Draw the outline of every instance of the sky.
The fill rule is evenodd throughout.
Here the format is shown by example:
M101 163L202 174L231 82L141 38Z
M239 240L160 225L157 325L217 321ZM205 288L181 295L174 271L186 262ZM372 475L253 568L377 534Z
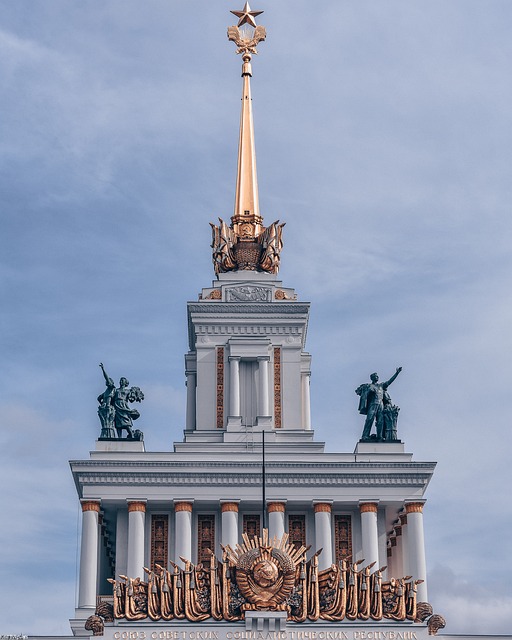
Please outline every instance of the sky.
M400 366L404 367L390 394L401 409L397 432L416 461L438 461L424 513L430 602L447 619L446 633L510 633L512 614L511 418L503 406L510 393L510 358L512 351L512 173L512 2L508 0L263 0L253 4L269 34L254 60L252 86L261 210L266 222L286 221L280 278L312 305L307 347L312 356L312 426L328 452L352 451L363 427L354 390L375 370L385 380ZM225 29L237 20L228 11L242 6L223 0L0 0L0 481L4 496L0 532L0 633L68 634L75 607L79 506L67 460L87 458L99 434L96 397L104 388L99 361L114 379L125 376L145 393L138 425L144 432L147 451L169 451L182 437L185 419L186 303L212 282L210 222L233 214L241 84L239 59Z

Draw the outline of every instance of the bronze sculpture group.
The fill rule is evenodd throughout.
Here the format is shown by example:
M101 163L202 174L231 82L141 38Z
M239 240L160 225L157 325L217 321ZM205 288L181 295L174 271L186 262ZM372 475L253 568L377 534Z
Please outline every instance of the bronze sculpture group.
M417 585L424 581L408 576L383 581L383 572L387 567L374 568L375 562L364 566L364 560L353 561L347 558L323 570L318 569L319 550L306 561L307 547L295 547L289 540L286 532L281 539L269 539L267 529L261 537L243 535L243 544L233 549L229 546L223 547L222 560L218 560L212 552L209 562L196 564L182 557L183 568L171 562L171 569L158 565L143 570L147 573L147 581L123 575L111 580L114 595L113 618L133 621L148 618L155 621L162 620L185 619L192 622L199 622L210 618L232 622L243 620L247 611L284 611L290 622L360 620L371 620L417 621Z
M140 402L145 398L139 387L133 387L129 388L129 382L124 376L120 380L118 389L115 384L105 371L104 364L100 364L106 384L106 388L104 392L98 396L98 414L101 425L100 439L119 439L123 438L123 432L126 431L126 439L141 440L143 437L141 430L133 430L133 421L140 417L140 413L128 405L129 402Z
M361 441L366 442L373 440L378 441L397 441L397 423L399 407L393 404L387 390L402 370L402 367L398 367L392 377L385 382L379 384L379 377L377 373L372 373L370 376L371 383L366 383L359 386L354 392L360 396L359 407L359 413L366 415ZM376 434L371 434L373 424L375 424Z

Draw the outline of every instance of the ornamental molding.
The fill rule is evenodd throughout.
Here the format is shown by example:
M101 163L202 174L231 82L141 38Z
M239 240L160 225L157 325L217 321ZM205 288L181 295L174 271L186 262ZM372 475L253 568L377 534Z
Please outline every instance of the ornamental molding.
M286 318L292 315L308 315L311 303L301 302L281 302L260 303L248 302L242 304L225 302L219 302L214 305L209 303L193 302L188 302L188 307L189 315L194 314L217 315L228 315L242 313L257 315L265 314L263 315L273 314L278 317Z
M272 502L268 502L267 507L267 509L268 513L279 512L284 513L285 511L285 502L273 501Z
M285 335L300 336L302 333L302 327L296 326L278 325L252 325L236 324L234 323L230 325L206 324L201 324L195 325L195 331L196 335L266 335L270 334L275 335Z
M261 474L257 472L251 473L212 473L207 476L199 473L125 473L121 472L87 473L82 472L77 474L77 480L80 485L91 485L144 486L150 485L173 486L177 485L184 486L252 486L261 484ZM277 474L267 473L266 478L267 487L326 487L330 486L373 487L393 486L402 487L426 487L431 475L415 474L343 474L305 475L300 473L284 474Z
M221 502L221 513L228 512L238 512L238 503L236 502Z
M405 504L405 506L406 514L415 513L422 513L423 511L424 503L419 501L417 502L410 502Z
M81 503L82 512L91 511L98 512L99 514L100 510L100 502L98 501L86 500L82 500Z
M378 509L378 503L376 502L364 502L359 504L360 513L366 513L368 512L373 513L377 513Z
M254 462L250 461L244 462L227 460L223 461L169 461L164 460L154 461L142 460L138 461L118 460L75 460L70 462L71 468L78 467L121 467L125 468L136 467L142 469L148 469L157 467L161 469L185 468L190 469L192 464L197 468L207 469L216 468L240 468L242 465L244 469L252 468L261 473L261 461ZM318 472L325 470L332 473L343 469L347 470L351 469L353 473L357 473L356 469L379 469L383 470L387 469L391 472L402 470L420 471L424 469L433 472L437 463L429 462L395 462L391 463L379 462L322 462L280 461L274 462L267 459L266 464L267 469L313 469Z
M179 501L175 502L174 507L175 512L182 512L182 511L191 513L193 510L193 505L191 502L185 501Z
M129 500L128 502L127 500L128 506L128 513L135 512L145 512L146 510L146 502L144 501L133 501Z
M322 503L315 503L314 506L314 512L317 513L328 513L330 514L332 510L332 506L330 503L324 502L320 502Z

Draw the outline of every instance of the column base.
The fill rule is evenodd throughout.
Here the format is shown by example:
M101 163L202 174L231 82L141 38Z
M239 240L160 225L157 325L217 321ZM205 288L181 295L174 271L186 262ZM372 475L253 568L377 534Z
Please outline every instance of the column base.
M240 429L242 425L242 420L241 416L228 416L227 421L227 429Z
M255 426L261 429L270 428L272 428L272 416L257 416L256 420L256 424Z

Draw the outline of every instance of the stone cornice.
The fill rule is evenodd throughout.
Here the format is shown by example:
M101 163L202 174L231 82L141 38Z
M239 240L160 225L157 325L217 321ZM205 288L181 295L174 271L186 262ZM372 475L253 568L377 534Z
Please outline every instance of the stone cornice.
M273 314L280 316L287 317L291 315L303 314L304 315L309 313L310 303L306 302L281 302L264 302L260 303L248 302L217 302L213 304L209 302L188 302L187 307L189 314L222 315L237 315L241 313L253 315L263 315Z
M207 476L201 473L167 472L163 473L145 472L147 473L106 471L76 471L76 480L80 485L139 486L155 485L166 486L237 486L251 486L261 482L260 474L256 472L252 473L212 473ZM407 474L393 473L380 473L372 474L350 473L338 474L326 473L319 476L315 474L307 475L302 473L276 474L266 473L266 483L268 487L307 486L311 487L332 486L376 487L389 486L425 487L430 479L430 474L411 473Z
M261 461L250 461L244 462L228 460L224 461L192 460L179 461L119 460L71 460L70 465L72 469L77 466L94 468L95 467L123 467L127 468L138 467L142 469L159 467L166 470L196 467L200 469L226 467L249 469L257 469L261 474ZM351 470L355 472L361 469L419 470L429 470L433 473L436 463L432 462L322 462L280 461L276 462L266 459L266 469L313 469L317 471L326 470L331 473L340 470Z

